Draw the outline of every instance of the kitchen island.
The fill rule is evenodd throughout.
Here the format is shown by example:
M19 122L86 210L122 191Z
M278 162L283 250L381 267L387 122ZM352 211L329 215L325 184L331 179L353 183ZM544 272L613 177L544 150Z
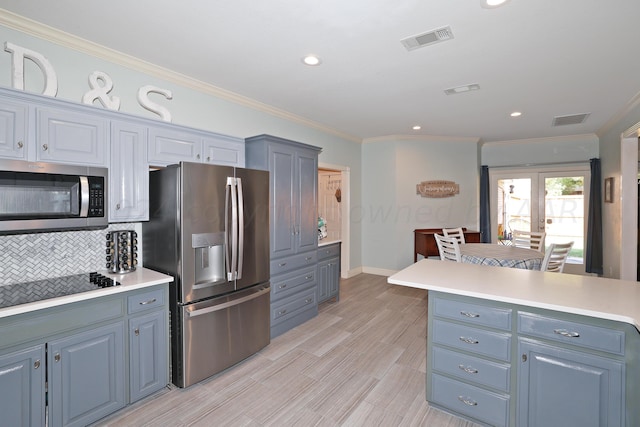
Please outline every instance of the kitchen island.
M428 317L426 399L434 406L482 424L498 426L635 426L640 425L640 408L636 403L640 395L640 333L640 284L633 282L574 275L456 263L425 259L389 277L388 283L429 290Z

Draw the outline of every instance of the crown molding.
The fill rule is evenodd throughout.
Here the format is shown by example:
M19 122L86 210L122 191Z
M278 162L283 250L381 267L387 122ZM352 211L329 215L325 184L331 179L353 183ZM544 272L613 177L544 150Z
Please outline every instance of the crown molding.
M541 142L556 142L564 140L570 140L581 139L594 138L597 140L600 138L594 133L590 133L586 134L581 134L569 135L550 137L530 138L526 139L510 140L500 141L484 142L482 147L498 146L505 145L512 146L515 144L538 143Z
M344 139L358 143L362 142L361 138L334 129L317 122L224 89L215 86L151 63L98 44L27 18L15 14L4 9L0 9L0 25L103 60L197 91L295 123L337 136Z
M615 124L619 122L631 112L635 108L640 104L640 92L638 92L622 109L608 120L601 128L596 131L596 133L599 137L603 136L615 126Z
M363 139L362 143L388 142L401 141L414 141L437 142L455 142L476 143L480 143L480 138L474 137L456 137L432 135L404 135L400 134L398 135L391 135L367 138Z

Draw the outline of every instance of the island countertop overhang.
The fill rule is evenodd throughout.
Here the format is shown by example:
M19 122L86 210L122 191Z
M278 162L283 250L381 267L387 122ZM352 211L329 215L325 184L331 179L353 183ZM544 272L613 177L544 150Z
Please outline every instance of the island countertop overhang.
M497 267L458 263L429 259L424 259L388 277L388 283L416 288L527 306L564 312L623 322L633 325L636 329L640 331L640 284L636 282L579 275L553 273L501 267Z

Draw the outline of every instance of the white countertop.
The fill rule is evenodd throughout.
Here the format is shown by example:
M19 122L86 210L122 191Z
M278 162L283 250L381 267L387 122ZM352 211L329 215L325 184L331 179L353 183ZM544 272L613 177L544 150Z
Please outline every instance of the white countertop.
M103 296L115 294L171 282L173 281L173 277L145 268L137 268L135 271L124 274L110 274L105 271L100 271L99 273L113 278L122 285L104 288L97 288L96 290L85 292L13 306L0 309L0 318L42 309L49 308L74 302L81 301Z
M554 273L511 268L476 265L429 259L424 259L387 278L389 283L417 288L528 306L630 323L640 330L640 283L636 282L561 273Z
M319 240L318 245L318 247L321 247L337 243L341 243L341 241L340 239L336 240L330 240L322 239L324 240Z

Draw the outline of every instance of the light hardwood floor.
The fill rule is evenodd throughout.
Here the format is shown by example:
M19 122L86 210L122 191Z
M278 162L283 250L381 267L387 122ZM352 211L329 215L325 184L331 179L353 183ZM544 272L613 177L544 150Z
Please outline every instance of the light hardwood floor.
M430 407L425 400L426 334L427 291L386 284L386 277L362 274L341 282L340 301L322 303L318 317L272 340L269 346L250 358L214 377L185 389L172 386L99 422L98 426L355 426L391 426L470 427L474 424Z

